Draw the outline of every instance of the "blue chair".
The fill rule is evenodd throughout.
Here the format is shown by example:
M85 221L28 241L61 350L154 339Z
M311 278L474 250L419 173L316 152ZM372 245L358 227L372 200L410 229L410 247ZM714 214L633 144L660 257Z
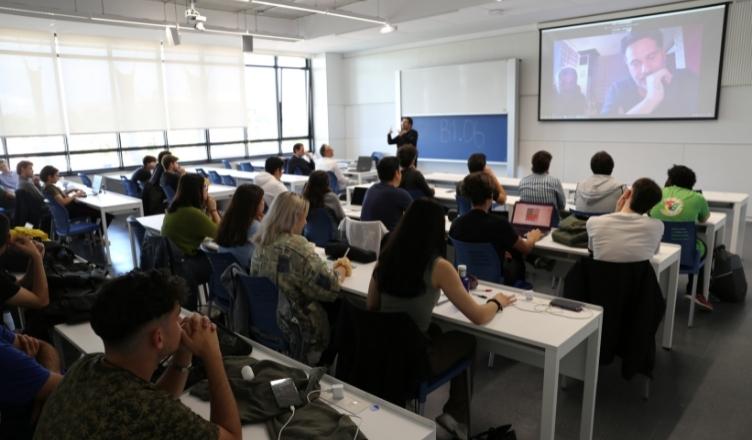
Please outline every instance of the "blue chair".
M80 179L82 183L83 184L88 187L91 188L92 186L92 182L91 180L86 174L82 173L77 173L77 175Z
M209 176L206 171L202 168L196 168L196 173L202 176L203 177L208 179L209 177Z
M229 316L232 306L232 301L230 293L224 287L221 282L221 277L224 272L231 264L235 263L239 264L235 257L229 252L211 252L202 248L202 250L207 257L211 268L211 273L209 281L209 316L211 316L212 307L215 306L225 315L226 322L231 320Z
M136 216L131 215L127 217L127 222L129 229L134 236L136 255L140 255L141 253L142 246L146 232L146 230L142 224L136 220ZM137 258L136 262L140 261L140 258Z
M458 215L463 215L470 211L472 208L470 200L465 197L460 195L456 193L455 198L458 208Z
M696 246L696 226L694 222L678 222L664 221L664 231L662 241L663 242L681 245L680 264L680 274L688 274L690 285L690 303L688 321L688 328L693 326L695 306L695 300L694 298L697 286L697 277L705 264Z
M449 237L454 249L454 262L455 266L462 264L467 265L468 274L473 275L482 280L500 284L503 282L502 263L494 247L489 243L468 243Z
M377 166L379 162L385 155L385 153L381 152L373 152L371 155L371 157L373 161L375 166Z
M304 236L310 241L321 247L335 239L335 232L336 226L334 221L329 213L327 208L317 208L309 211L307 222L304 228Z
M217 171L211 170L207 173L209 173L209 178L212 184L222 184L222 178L218 173Z
M126 195L137 198L140 198L140 193L138 185L131 180L126 176L121 175L120 178L124 190Z
M232 166L230 161L226 159L222 160L222 163L226 169L232 169Z
M333 192L338 195L342 193L344 191L339 186L338 180L336 175L335 173L331 171L327 171L327 175L329 180L329 186L332 192Z
M222 183L223 185L232 186L237 186L237 182L235 178L229 175L222 175L221 177Z
M99 229L99 224L91 222L85 219L75 219L71 220L67 209L54 200L45 199L53 218L53 230L57 237L62 238L68 242L72 237L86 234L91 235L95 234Z
M163 184L165 185L160 185L167 199L168 205L172 202L175 196L175 192L169 185Z
M237 166L240 171L253 172L254 168L251 162L241 162L237 164Z
M261 344L280 352L286 352L288 345L285 338L277 323L277 306L279 293L276 285L267 278L241 275L239 279L241 287L246 297L249 308L250 337Z

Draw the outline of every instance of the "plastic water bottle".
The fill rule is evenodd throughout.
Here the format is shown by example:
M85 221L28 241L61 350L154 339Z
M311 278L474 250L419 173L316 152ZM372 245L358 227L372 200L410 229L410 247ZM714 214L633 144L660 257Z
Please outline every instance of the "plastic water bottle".
M524 291L525 299L527 301L533 301L533 290L532 289Z
M466 265L458 265L458 273L460 277L465 290L469 292L469 278L467 275L467 269Z

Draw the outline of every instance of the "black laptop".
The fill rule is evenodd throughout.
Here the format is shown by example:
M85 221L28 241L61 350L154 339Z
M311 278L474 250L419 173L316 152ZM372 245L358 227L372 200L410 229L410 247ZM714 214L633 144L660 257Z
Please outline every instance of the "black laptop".
M522 236L526 234L531 230L538 229L545 234L551 230L555 213L555 209L553 205L547 204L539 204L519 201L515 203L510 223L518 235Z

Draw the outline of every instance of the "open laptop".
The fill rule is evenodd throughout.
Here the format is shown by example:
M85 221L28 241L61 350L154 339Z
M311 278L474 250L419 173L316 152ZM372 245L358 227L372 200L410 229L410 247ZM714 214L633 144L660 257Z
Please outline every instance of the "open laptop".
M363 172L370 171L372 167L373 159L369 156L359 156L357 162L355 171L359 172Z
M91 193L92 195L96 195L102 192L102 188L103 178L101 175L94 175L92 179L92 184Z
M510 223L518 235L522 236L526 234L531 230L538 228L545 234L551 230L555 213L555 209L553 205L524 202L519 201L515 203L511 221Z

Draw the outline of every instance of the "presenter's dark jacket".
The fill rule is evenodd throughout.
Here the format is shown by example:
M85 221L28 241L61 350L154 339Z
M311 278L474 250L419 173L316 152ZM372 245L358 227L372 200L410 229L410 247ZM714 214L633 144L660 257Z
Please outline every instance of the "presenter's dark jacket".
M418 131L412 129L402 135L399 135L393 138L391 133L388 134L387 139L388 144L392 145L396 144L398 148L404 145L410 144L417 148L418 144Z

